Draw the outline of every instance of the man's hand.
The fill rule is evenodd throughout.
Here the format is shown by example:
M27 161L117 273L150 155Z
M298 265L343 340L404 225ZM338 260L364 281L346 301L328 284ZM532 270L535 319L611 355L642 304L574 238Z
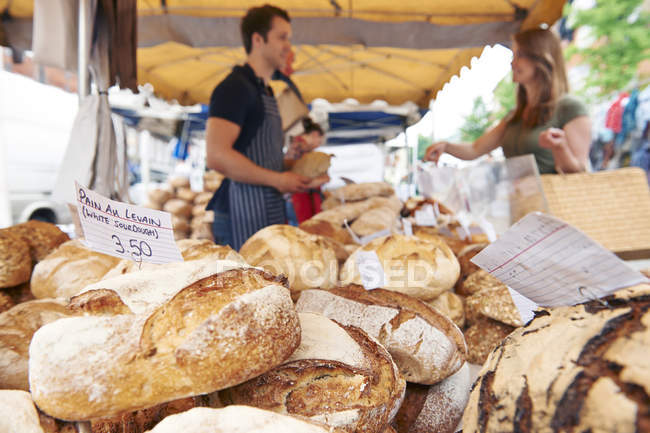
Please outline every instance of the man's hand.
M273 186L282 193L290 193L303 192L307 190L310 182L310 178L292 172L286 171L278 174Z
M310 189L315 189L330 181L330 177L326 174L319 176L312 178L308 185L309 190Z

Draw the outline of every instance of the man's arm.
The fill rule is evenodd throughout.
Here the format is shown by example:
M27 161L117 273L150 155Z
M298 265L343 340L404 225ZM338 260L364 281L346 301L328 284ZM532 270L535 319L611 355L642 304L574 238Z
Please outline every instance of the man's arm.
M209 117L206 126L206 160L208 168L215 169L229 178L242 183L270 186L277 189L281 192L299 192L306 190L309 179L291 172L277 172L258 166L245 156L233 148L234 144L241 131L241 127L235 123L219 117Z

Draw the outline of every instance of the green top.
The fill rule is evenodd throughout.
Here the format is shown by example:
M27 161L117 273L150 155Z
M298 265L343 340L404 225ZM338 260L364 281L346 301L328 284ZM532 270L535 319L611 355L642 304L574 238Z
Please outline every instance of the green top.
M502 143L502 147L505 157L507 158L529 154L533 154L538 166L540 174L551 173L556 173L554 160L551 150L539 146L538 141L540 133L550 127L562 128L569 122L577 117L588 115L587 107L579 100L571 96L565 95L559 100L555 111L548 122L532 128L522 127L521 119L507 124Z

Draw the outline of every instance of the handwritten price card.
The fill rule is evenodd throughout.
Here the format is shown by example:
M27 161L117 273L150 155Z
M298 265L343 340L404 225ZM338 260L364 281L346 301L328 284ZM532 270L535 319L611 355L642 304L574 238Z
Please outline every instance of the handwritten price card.
M76 192L77 208L86 241L93 250L116 257L159 264L184 261L174 239L170 213L168 213L114 201L100 195L82 186L75 182Z
M619 289L646 281L645 277L639 272L632 269L624 262L576 228L552 216L540 213L531 213L515 224L496 241L489 245L471 260L510 287L537 304L551 307L576 304L609 295Z

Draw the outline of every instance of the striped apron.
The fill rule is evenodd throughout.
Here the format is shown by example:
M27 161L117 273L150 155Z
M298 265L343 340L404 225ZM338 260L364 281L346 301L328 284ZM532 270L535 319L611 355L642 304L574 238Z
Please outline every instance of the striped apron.
M261 229L269 225L285 223L285 203L283 197L279 191L269 186L255 185L232 181L229 188L229 205L234 249L239 250L242 245L248 238ZM263 122L258 129L254 138L245 150L244 155L256 164L264 168L280 172L284 170L283 153L283 134L281 120L275 98L269 95L262 94L265 113Z

